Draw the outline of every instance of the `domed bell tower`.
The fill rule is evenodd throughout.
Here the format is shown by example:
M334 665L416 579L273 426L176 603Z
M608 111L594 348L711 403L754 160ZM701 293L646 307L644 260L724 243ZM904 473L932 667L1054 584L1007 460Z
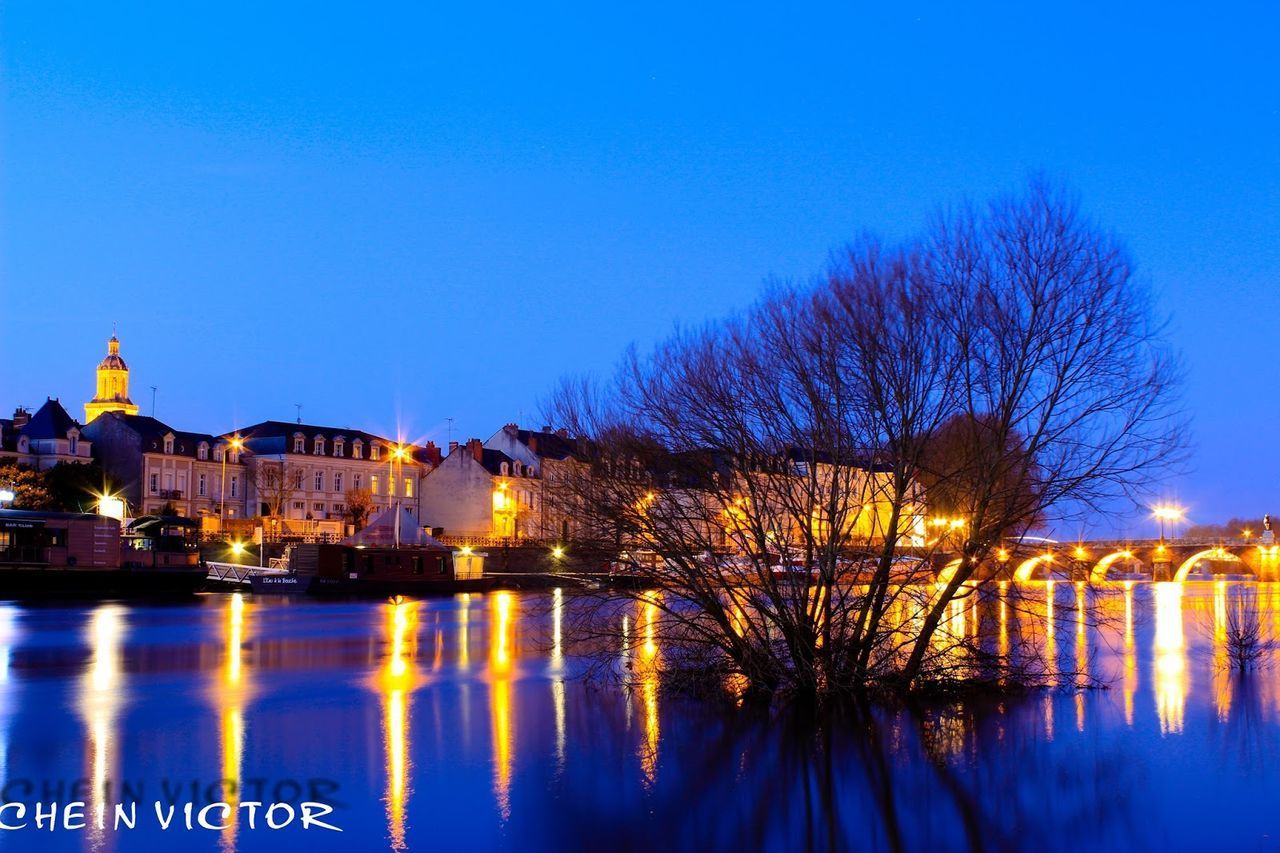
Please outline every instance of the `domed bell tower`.
M138 413L138 406L131 401L128 395L129 369L119 353L120 343L114 332L108 343L108 353L97 368L97 388L95 397L85 405L86 423L93 421L97 416L106 412L117 411L132 415Z

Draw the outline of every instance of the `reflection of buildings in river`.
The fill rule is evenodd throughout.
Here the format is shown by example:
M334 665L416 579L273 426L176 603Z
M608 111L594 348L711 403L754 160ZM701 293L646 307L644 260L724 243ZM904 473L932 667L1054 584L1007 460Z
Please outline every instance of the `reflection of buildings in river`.
M1182 732L1185 702L1188 684L1182 608L1182 585L1177 582L1160 582L1154 584L1155 628L1154 684L1157 710L1162 734Z
M88 636L91 652L90 664L80 679L78 709L87 729L89 752L89 778L91 786L86 818L88 838L91 849L100 849L108 837L105 828L109 822L110 776L112 769L118 769L116 734L117 716L123 704L124 673L121 664L123 640L126 632L127 609L114 603L97 606L90 618Z
M1076 632L1074 641L1075 649L1075 678L1077 689L1075 696L1075 714L1077 731L1084 731L1085 703L1083 689L1087 685L1089 676L1088 645L1086 630L1086 611L1087 606L1085 585L1082 581L1075 583Z
M511 811L510 795L512 767L513 734L511 672L512 666L514 628L512 617L512 593L500 591L491 595L491 622L489 668L491 733L494 758L494 793L501 820L505 822L509 819Z
M383 730L387 780L385 797L390 843L392 850L406 849L406 808L411 791L408 784L410 772L408 718L411 694L418 680L415 663L417 644L417 619L419 603L415 601L389 602L385 607L386 657L377 673L376 688L382 697L383 709Z

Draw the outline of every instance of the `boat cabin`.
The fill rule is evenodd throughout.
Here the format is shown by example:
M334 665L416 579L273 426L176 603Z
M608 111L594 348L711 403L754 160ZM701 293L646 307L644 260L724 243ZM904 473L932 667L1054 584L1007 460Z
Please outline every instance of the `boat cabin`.
M91 514L4 509L0 511L0 566L40 568L52 567L97 568L119 568L121 559L119 522L112 518Z

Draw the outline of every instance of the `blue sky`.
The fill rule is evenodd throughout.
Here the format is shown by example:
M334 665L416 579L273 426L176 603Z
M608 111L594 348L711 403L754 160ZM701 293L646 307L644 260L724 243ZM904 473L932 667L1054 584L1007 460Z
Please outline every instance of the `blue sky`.
M747 304L768 277L806 277L822 266L829 251L867 228L895 237L917 228L936 204L1007 189L1040 168L1076 187L1090 214L1125 237L1162 299L1190 370L1186 401L1194 416L1194 469L1163 487L1198 520L1279 510L1273 374L1280 236L1280 92L1276 50L1280 13L1274 3L1046 4L853 3L784 9L774 4L491 4L473 11L416 4L358 8L322 4L4 4L0 17L0 408L58 396L79 414L114 319L144 414L158 385L156 415L181 428L217 431L267 418L292 419L300 401L305 419L425 438L486 436L510 419L539 425L538 401L562 372L608 369L623 347Z

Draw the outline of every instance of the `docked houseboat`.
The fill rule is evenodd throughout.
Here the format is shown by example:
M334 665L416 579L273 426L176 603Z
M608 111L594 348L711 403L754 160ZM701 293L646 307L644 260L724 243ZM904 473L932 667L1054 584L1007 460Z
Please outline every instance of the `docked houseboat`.
M164 596L192 594L203 584L205 573L199 562L196 523L186 519L151 516L136 519L122 531L120 521L103 515L5 509L0 510L0 599L38 597L96 598L106 596Z
M483 573L483 555L464 549L455 551L425 532L405 509L386 510L362 530L338 543L299 543L289 546L287 558L288 572L283 574L260 574L249 577L253 592L260 594L298 594L352 596L428 595L487 590L491 582Z

